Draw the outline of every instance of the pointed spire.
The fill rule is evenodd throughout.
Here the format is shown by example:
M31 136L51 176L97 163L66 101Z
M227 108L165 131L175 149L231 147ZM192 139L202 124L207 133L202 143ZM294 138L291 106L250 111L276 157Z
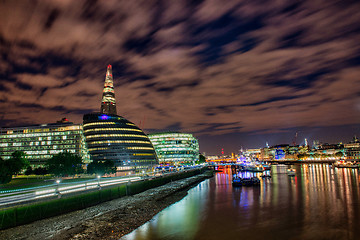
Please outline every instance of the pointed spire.
M116 105L114 89L113 82L112 70L112 66L109 64L107 67L106 77L105 80L103 93L100 112L104 114L112 114L116 115L117 114L116 109Z

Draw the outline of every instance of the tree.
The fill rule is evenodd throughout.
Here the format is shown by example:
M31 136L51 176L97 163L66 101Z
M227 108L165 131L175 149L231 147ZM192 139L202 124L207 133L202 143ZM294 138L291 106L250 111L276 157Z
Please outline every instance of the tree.
M13 152L10 159L8 160L4 160L0 158L0 183L9 183L11 180L13 175L17 174L25 168L29 166L29 162L26 160L26 156L24 152L18 151L14 151L16 152Z
M116 173L116 167L114 166L114 162L109 160L105 160L107 161L94 161L87 166L87 173L90 174L95 174L100 175Z
M46 165L49 173L53 174L60 177L63 176L72 176L79 173L83 172L82 165L82 160L80 156L71 153L69 152L65 151L60 153L59 153L48 160L47 161Z
M24 152L20 151L17 151L13 152L10 159L9 160L10 166L9 166L11 171L15 174L19 173L21 170L29 166L29 162L26 159L26 155Z
M340 158L344 156L343 152L339 151L340 152L336 152L335 155L336 157Z
M48 174L48 170L44 167L39 167L35 169L34 168L33 173L36 175L43 175Z
M8 161L6 161L1 158L0 159L0 183L2 184L9 183L11 181L12 177L12 173L9 166Z
M33 174L33 170L31 166L28 166L25 172L24 173L25 175L29 175Z
M206 159L204 155L200 154L199 155L199 160L195 162L198 164L201 164L206 162Z

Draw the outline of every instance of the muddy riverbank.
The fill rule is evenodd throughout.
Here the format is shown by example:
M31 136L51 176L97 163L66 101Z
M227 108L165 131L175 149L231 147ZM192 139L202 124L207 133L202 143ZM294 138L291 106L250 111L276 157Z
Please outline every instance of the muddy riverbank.
M1 231L0 232L0 239L14 240L17 239L118 239L122 236L127 234L151 219L155 215L163 209L172 204L182 199L187 194L187 190L195 184L204 180L213 174L208 172L196 176L172 182L157 188L150 189L134 196L129 196L103 203L92 207L51 218L46 219L29 224Z

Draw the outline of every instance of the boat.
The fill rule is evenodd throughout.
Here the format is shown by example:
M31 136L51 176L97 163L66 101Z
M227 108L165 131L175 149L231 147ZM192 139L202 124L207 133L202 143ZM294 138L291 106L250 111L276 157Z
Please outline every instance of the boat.
M257 161L250 159L241 159L243 160L238 160L236 165L240 171L258 172L263 172L264 170L264 168L262 164L258 161Z
M350 161L347 161L341 160L334 163L335 168L336 167L339 168L358 168L360 167L359 163L354 162Z
M244 167L244 171L257 172L262 172L264 171L264 167L260 164L250 163L252 164L245 165Z
M267 164L262 164L264 170L271 170L271 166Z
M238 177L234 177L232 181L232 185L235 187L240 186L256 186L260 185L260 179L256 177L244 178Z
M266 178L271 178L271 175L268 175L265 174L261 175L261 178L265 179Z
M287 172L288 176L295 176L296 174L296 169L292 168L288 169Z

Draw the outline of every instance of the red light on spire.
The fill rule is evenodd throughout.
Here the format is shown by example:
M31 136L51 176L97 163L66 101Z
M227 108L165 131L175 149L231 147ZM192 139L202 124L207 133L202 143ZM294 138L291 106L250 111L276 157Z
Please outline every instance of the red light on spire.
M108 69L113 67L109 64L107 67Z

